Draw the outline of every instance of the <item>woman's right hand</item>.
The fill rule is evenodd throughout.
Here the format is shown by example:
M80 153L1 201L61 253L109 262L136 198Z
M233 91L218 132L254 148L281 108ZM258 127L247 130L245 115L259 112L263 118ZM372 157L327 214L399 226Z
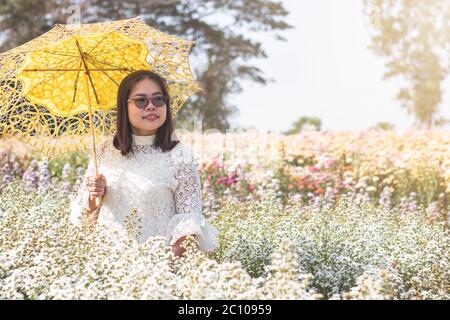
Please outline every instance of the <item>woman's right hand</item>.
M99 174L101 175L97 175L97 179L95 176L89 176L87 179L87 190L89 193L90 198L95 199L93 198L99 197L103 198L106 193L106 189L107 183L106 185L106 180L103 174Z

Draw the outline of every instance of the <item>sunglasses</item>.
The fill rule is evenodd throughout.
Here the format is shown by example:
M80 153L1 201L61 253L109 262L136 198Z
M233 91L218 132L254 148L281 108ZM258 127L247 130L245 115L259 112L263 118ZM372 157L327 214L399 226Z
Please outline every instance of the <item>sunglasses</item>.
M161 95L156 96L151 98L143 97L134 98L127 100L128 102L132 101L135 105L137 108L142 109L146 108L148 106L150 99L154 106L158 108L162 107L166 105L166 97L162 95Z

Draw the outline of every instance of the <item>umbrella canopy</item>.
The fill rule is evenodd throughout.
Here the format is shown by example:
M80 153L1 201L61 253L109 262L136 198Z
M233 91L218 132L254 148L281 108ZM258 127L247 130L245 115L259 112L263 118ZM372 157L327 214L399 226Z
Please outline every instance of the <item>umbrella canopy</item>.
M16 48L0 54L0 135L10 136L30 144L50 158L67 152L84 150L92 148L95 158L95 136L108 136L115 133L117 92L118 86L123 78L131 72L138 70L152 70L166 79L171 102L172 113L174 117L186 100L201 89L193 78L189 63L189 54L194 42L178 38L164 33L143 23L140 18L135 18L109 22L75 25L66 25L58 24L52 29L40 36Z

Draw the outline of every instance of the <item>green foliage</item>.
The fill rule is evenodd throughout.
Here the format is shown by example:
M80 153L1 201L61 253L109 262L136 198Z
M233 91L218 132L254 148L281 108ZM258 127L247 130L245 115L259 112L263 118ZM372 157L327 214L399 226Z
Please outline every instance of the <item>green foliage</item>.
M139 247L130 242L115 248L104 235L76 229L68 221L68 199L54 184L48 193L40 194L23 190L19 180L15 180L0 191L0 297L11 299L40 299L83 298L97 299L120 298L253 298L249 294L257 294L256 298L312 298L307 291L320 293L324 298L441 299L448 299L450 291L450 256L450 238L444 221L430 220L423 208L387 207L374 205L361 194L344 196L334 205L319 197L311 206L289 201L285 207L276 193L268 190L259 201L242 202L230 201L224 203L217 216L211 223L219 229L219 248L208 257L201 255L188 255L182 265L177 265L175 274L169 270L168 250L161 243L157 244L152 240ZM131 212L128 220L133 225L139 224Z
M450 45L450 37L448 31L448 22L450 18L450 7L447 1L429 1L413 0L409 1L397 0L364 0L370 26L373 31L371 49L376 53L386 58L386 69L385 78L400 77L404 80L404 84L398 93L397 98L408 113L413 114L419 123L429 128L433 126L445 124L446 120L438 116L439 106L442 100L443 92L442 84L450 71L448 56Z
M395 127L396 126L391 123L387 122L379 122L372 128L377 129L378 129L386 131L393 130Z
M285 132L286 135L297 134L299 133L303 130L308 127L320 131L322 123L321 124L321 119L317 117L310 117L302 116L296 121L292 124L290 129Z
M374 274L375 270L387 270L391 281L393 299L448 299L450 292L450 259L448 255L450 244L448 230L443 223L431 223L423 210L409 211L402 209L389 209L375 206L363 199L342 198L335 207L325 204L303 207L293 204L283 210L274 197L269 194L266 199L250 206L235 204L229 204L222 209L214 223L220 230L220 249L216 253L216 258L220 261L240 261L248 272L254 276L262 275L268 256L283 238L294 242L298 258L299 273L312 274L311 286L319 293L326 297L340 295L357 285L357 281L362 275Z
M217 0L154 0L150 1L138 0L91 0L80 3L80 23L87 23L124 19L139 16L151 26L161 31L197 42L192 53L202 64L193 70L195 76L204 90L189 101L189 107L185 106L177 115L177 127L191 130L193 121L202 121L203 129L214 128L224 132L229 126L228 117L236 111L236 107L226 102L227 95L242 92L241 81L248 80L264 85L269 81L259 68L249 63L252 58L268 58L261 44L247 36L253 32L271 32L277 40L286 41L278 32L292 27L283 20L289 14L280 2L270 1L238 0L229 1ZM55 23L64 23L73 18L74 12L69 9L72 4L70 0L48 0L43 2L36 0L5 0L0 5L0 34L7 39L0 45L0 50L6 50L19 45L38 36L53 27Z
M181 257L174 257L163 236L150 237L144 244L138 244L129 232L115 237L111 230L105 229L100 225L76 227L68 221L67 198L51 196L55 190L45 195L23 192L17 183L11 183L0 196L0 299L166 299L315 299L320 297L307 287L310 276L300 274L296 265L295 254L287 242L278 247L269 258L270 262L267 266L267 278L253 278L244 270L239 262L219 263L198 250L191 236L183 244L187 252ZM131 211L126 220L126 229L132 231L138 222Z
M81 167L84 171L87 167L90 156L86 154L88 152L70 152L64 154L60 156L49 160L49 170L52 176L53 177L58 180L62 180L62 175L64 165L70 164L71 168L75 169ZM76 170L71 170L70 175L64 179L67 181L73 183L77 180L77 174Z

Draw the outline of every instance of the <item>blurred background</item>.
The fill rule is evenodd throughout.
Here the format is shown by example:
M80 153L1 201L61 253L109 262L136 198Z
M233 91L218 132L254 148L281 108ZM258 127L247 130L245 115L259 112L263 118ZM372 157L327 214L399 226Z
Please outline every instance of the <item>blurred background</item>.
M191 54L191 64L195 77L205 91L190 98L176 117L176 127L192 129L195 121L201 121L203 130L214 128L218 130L255 128L262 131L292 133L308 129L321 130L381 128L385 130L420 129L448 129L450 116L449 74L450 38L450 0L425 1L415 0L348 0L344 1L322 0L315 1L297 0L268 1L248 0L119 0L68 1L64 0L1 0L0 5L0 52L17 46L51 29L55 23L89 23L141 16L146 23L162 31L196 42Z
M146 23L166 33L197 42L190 54L190 66L203 91L189 98L175 117L175 129L185 129L179 140L192 147L201 183L202 212L219 230L219 248L207 258L188 258L176 277L165 268L162 248L148 242L142 250L105 249L103 240L74 230L67 218L73 201L87 201L85 181L94 150L66 152L50 159L37 147L0 135L0 299L206 299L422 299L450 299L450 79L450 0L119 0L0 0L0 52L16 47L50 30L56 24L85 24L140 16ZM1 109L14 103L15 84L6 82ZM156 189L131 185L132 190L142 191L142 198L159 194L162 184L155 184ZM32 129L34 122L25 116L7 118L19 132L25 118ZM138 227L133 221L148 212L146 208L132 209L126 220ZM106 168L119 162L103 160L97 152L100 173L114 172ZM16 66L6 58L6 67Z

